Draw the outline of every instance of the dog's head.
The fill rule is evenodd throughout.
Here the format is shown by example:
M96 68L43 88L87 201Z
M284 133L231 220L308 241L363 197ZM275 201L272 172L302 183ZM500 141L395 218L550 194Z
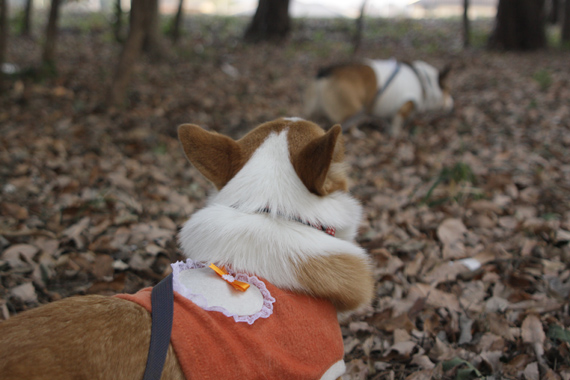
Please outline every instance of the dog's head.
M425 93L424 104L424 109L428 111L435 111L442 110L448 112L452 110L454 103L449 84L449 74L451 70L451 65L447 65L441 70L436 69L435 67L422 61L414 61L414 67L422 82Z
M214 132L209 132L196 125L187 124L179 127L179 138L187 158L203 175L213 183L218 191L210 197L209 204L243 215L265 215L274 220L300 220L311 225L335 226L337 238L349 241L354 240L362 211L360 204L349 195L344 158L344 143L340 126L335 126L326 132L316 124L299 118L281 118L258 126L238 141Z
M252 195L260 199L260 206L291 207L300 199L286 201L287 193L302 191L320 197L339 191L347 191L347 180L343 164L344 154L344 147L340 126L335 126L326 132L314 123L299 118L283 118L262 124L237 141L215 132L209 132L196 125L186 124L179 127L178 134L187 158L222 193L231 181L233 185L234 201L242 205L248 203ZM275 198L281 198L282 205L271 205ZM250 189L247 193L239 194L243 187ZM241 179L247 177L247 184ZM302 183L305 189L299 188ZM297 198L302 194L296 193Z

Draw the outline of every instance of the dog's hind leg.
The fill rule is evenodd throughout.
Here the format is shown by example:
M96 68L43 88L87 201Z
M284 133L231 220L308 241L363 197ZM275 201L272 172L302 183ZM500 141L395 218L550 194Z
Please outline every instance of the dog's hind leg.
M350 82L343 81L336 81L332 82L328 82L326 88L323 88L323 100L322 104L325 115L332 121L336 123L342 123L343 130L346 130L361 120L361 118L355 116L363 110L364 104L357 94L354 93L354 89ZM362 116L365 116L364 112Z
M303 117L309 120L321 116L322 112L322 107L320 103L320 99L322 91L319 89L323 85L321 80L315 80L310 83L305 92L304 97L304 102Z
M390 136L395 137L399 135L405 123L409 118L415 109L415 105L412 101L408 101L402 105L395 116L393 117L389 131Z

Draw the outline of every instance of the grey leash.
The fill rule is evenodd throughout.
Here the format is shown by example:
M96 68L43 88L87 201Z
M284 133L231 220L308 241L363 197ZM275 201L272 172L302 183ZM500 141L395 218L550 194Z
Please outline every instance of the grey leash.
M152 308L151 315L152 319L150 344L144 376L142 380L160 380L170 342L173 319L173 292L172 273L161 281L152 289L151 296L151 302Z
M359 119L366 115L371 113L372 109L382 95L391 83L400 70L401 66L400 62L396 61L396 66L387 80L381 88L377 90L377 91L372 102L369 106L365 105L360 111L350 117L342 123L342 129L345 130L349 127L356 123ZM370 106L370 111L366 109Z

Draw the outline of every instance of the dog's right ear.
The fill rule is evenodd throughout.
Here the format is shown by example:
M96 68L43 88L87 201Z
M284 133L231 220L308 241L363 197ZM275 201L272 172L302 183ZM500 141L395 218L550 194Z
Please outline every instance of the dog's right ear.
M209 132L196 125L190 124L185 124L178 127L178 136L186 156L191 163L209 180L215 185L218 190L225 186L235 175L243 165L241 149L237 143L229 137L213 132Z
M308 189L313 193L321 196L327 194L326 180L337 147L337 143L342 130L340 125L335 125L329 131L319 138L312 141L304 147L298 155L293 158L293 165L299 177Z

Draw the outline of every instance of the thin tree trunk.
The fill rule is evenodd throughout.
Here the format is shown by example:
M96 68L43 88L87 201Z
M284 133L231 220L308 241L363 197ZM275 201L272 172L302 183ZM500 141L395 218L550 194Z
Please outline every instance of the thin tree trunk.
M120 43L125 42L122 34L123 24L123 12L121 2L121 0L115 0L113 8L115 19L113 23L113 30L114 36L116 41Z
M282 40L287 36L290 30L290 19L288 11L289 7L289 0L259 0L257 9L252 21L247 28L244 37L247 41L256 42L274 40Z
M51 0L51 4L50 9L48 22L46 30L46 36L45 43L43 51L42 59L44 66L55 66L55 57L56 43L58 31L58 22L60 7L62 0Z
M174 43L178 42L180 35L180 30L183 16L184 4L184 0L179 0L178 8L170 30L171 37Z
M570 44L570 0L565 0L564 8L563 13L563 21L561 35L561 39L564 44Z
M146 32L144 37L143 46L144 51L148 53L152 58L157 59L162 55L161 50L160 42L159 19L159 4L158 0L149 0L149 4L146 10L146 26L145 28Z
M24 36L30 36L31 34L31 22L33 6L33 0L26 0L24 12L23 22L22 26L21 35Z
M9 6L8 4L9 0L0 0L0 93L3 92L4 78L4 74L2 68L3 64L5 63L7 47L8 39L8 29L9 31L8 18Z
M147 19L148 11L152 8L154 0L132 0L130 16L130 26L128 35L119 59L107 99L108 106L121 106L125 99L127 87L130 80L135 63L141 52L145 36L145 29L147 25Z
M468 14L469 6L469 0L464 0L463 2L464 6L463 19L463 44L464 48L469 48L470 46L470 22Z
M367 0L363 0L360 10L360 14L356 22L356 29L355 34L353 40L353 55L357 55L356 54L360 48L362 37L364 25L364 17Z

